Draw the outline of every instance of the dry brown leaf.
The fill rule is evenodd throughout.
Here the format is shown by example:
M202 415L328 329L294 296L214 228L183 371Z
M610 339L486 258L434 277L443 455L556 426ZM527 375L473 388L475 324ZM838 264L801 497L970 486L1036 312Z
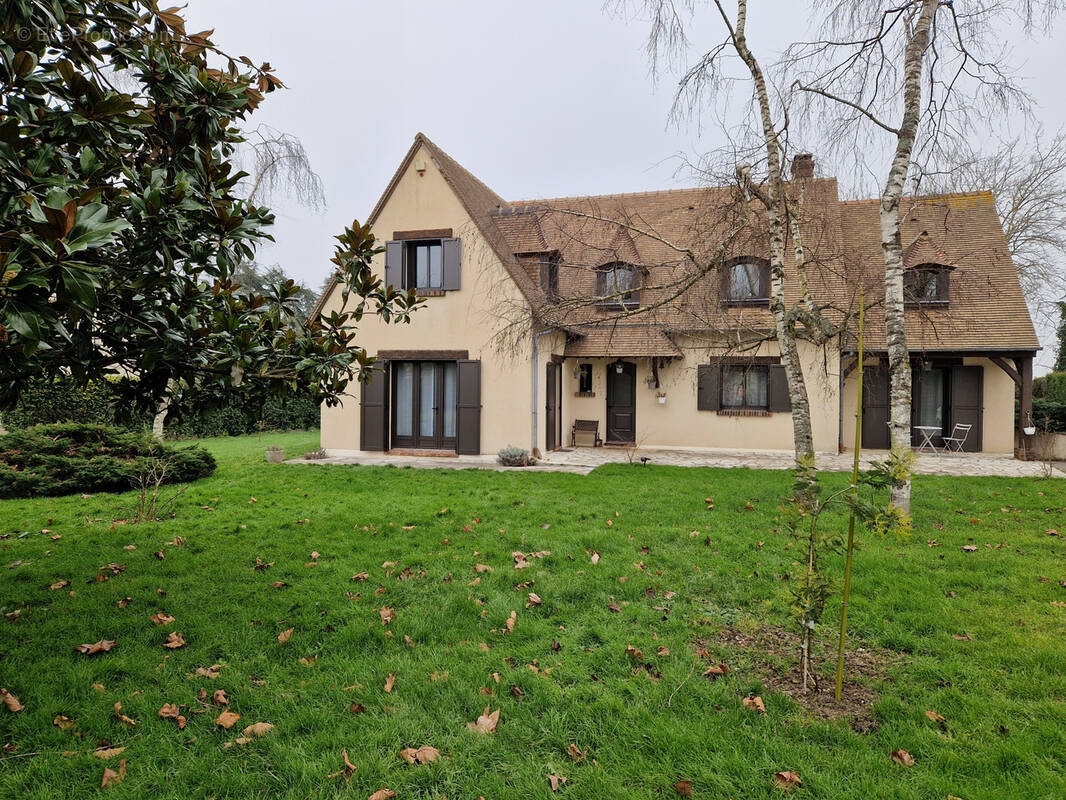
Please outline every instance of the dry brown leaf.
M542 604L542 598L536 593L531 592L527 594L528 601L526 607L528 608L532 606L538 606Z
M75 722L71 719L63 715L57 715L53 720L53 725L62 730L67 730L75 727Z
M467 723L468 730L480 733L493 733L497 730L500 712L499 708L491 714L489 710L491 708L487 705L476 721Z
M601 557L599 551L593 551L590 557L590 560L593 565L598 564Z
M240 719L240 715L228 710L221 713L215 720L215 723L227 730L231 729L236 722Z
M369 796L368 800L389 800L396 797L396 793L386 787L383 787L376 791Z
M568 756L575 762L582 762L586 760L588 752L588 748L581 750L577 745L570 743L567 749Z
M796 772L789 771L780 771L774 773L774 782L778 787L787 791L797 787L802 786L802 781Z
M24 708L24 707L16 696L5 688L0 690L0 695L6 708L13 713L21 712Z
M216 689L212 696L213 703L217 706L228 706L229 702L224 689Z
M177 649L186 646L186 642L184 639L182 634L178 632L173 632L168 635L163 647L170 649Z
M638 661L642 661L644 657L643 651L628 644L627 644L625 652L632 659Z
M507 632L509 633L513 632L516 622L516 612L512 610L511 614L505 623L505 627Z
M665 646L659 646L657 649L657 655L661 657L666 657L670 655L669 649Z
M547 775L552 793L558 790L560 786L566 783L567 779L566 777L549 774Z
M132 601L132 597L125 597L116 602L116 606L121 609L126 608Z
M349 579L352 581L364 581L369 578L369 574L366 572L361 572L354 575Z
M70 586L70 580L61 580L50 585L50 590L58 590Z
M174 622L174 617L173 617L162 612L159 612L150 616L150 620L157 626L166 625Z
M351 763L347 755L346 748L342 749L342 750L342 757L344 764L344 769L340 771L330 774L327 778L332 779L343 775L347 783L350 779L356 770L356 766Z
M691 781L683 779L675 783L673 787L678 794L683 797L692 797L692 788Z
M915 759L905 750L893 750L890 755L893 761L900 766L911 767L915 766Z
M712 681L718 677L723 676L729 673L729 667L723 663L719 663L710 667L702 673L704 677L709 677Z
M971 545L965 545L961 547L964 552L975 552L979 549L977 545Z
M942 725L946 724L946 718L937 712L932 710L925 710L925 715L929 720L937 724Z
M395 677L394 673L389 673L386 678L384 683L383 690L387 693L392 693L395 683Z
M410 764L427 764L436 761L440 756L440 752L436 748L429 746L423 746L418 748L406 748L400 751L401 757Z
M136 721L129 717L121 713L122 705L121 701L114 704L114 716L124 723L128 724L132 726L136 726Z
M304 666L309 667L315 665L317 662L319 657L317 653L308 657L301 657L297 662Z
M222 665L216 664L209 667L197 667L196 674L200 676L206 677L212 680L217 679L222 668Z
M383 606L378 610L382 626L388 626L391 622L395 620L395 610L389 607Z
M363 705L357 702L353 702L349 708L349 712L353 714L360 714L365 712L365 709Z
M119 763L119 769L115 771L105 767L101 783L101 788L107 788L116 784L123 780L126 774L126 759L121 759Z
M91 685L91 687L93 690L101 693L106 691L104 685L98 682L96 682Z
M105 760L112 758L119 755L125 751L126 747L122 747L100 748L93 751L92 756Z
M474 567L475 572L480 574L492 571L492 567L484 564L476 563Z
M93 644L82 644L75 647L74 651L86 655L93 655L102 652L108 652L115 646L116 641L103 639Z
M273 724L265 722L258 722L246 727L242 732L244 736L249 738L254 737L263 737L276 727Z
M292 627L283 631L278 635L277 640L279 644L284 644L288 642L294 632L294 627Z
M617 603L612 602L607 605L608 610L615 613L620 613L622 609Z
M751 710L756 711L762 714L767 714L763 699L759 696L750 696L742 699L743 706Z

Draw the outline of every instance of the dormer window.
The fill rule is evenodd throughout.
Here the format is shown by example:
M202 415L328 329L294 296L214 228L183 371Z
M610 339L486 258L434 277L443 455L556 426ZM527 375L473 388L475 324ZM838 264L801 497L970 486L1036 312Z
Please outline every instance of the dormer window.
M409 289L427 295L442 295L446 292L460 290L461 268L461 240L452 236L451 228L415 231L398 231L393 234L394 240L386 242L385 283L397 289Z
M768 303L769 298L770 271L768 262L762 259L745 258L734 260L726 265L723 278L723 299L730 304L753 304Z
M639 305L639 281L637 268L632 265L621 262L617 262L600 267L597 273L597 294L603 305L612 305L635 306Z
M924 264L907 270L904 274L904 286L905 302L912 305L943 305L949 302L949 282L950 268L940 265Z

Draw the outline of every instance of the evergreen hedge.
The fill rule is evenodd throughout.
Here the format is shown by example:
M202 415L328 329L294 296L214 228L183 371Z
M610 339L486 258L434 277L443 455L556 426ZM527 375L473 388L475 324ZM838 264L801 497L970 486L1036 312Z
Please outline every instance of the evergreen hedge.
M138 487L138 478L154 465L165 465L163 483L183 483L209 475L216 469L215 458L200 446L180 447L156 441L150 434L93 424L63 423L30 427L0 436L0 498L55 496L80 493L124 491Z

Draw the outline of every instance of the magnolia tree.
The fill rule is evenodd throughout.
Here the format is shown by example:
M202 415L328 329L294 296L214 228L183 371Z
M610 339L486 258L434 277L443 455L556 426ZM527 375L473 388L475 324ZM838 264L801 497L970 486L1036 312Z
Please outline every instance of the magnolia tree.
M268 94L283 86L269 65L224 55L211 41L211 31L189 34L176 10L159 10L154 0L54 0L8 0L0 13L0 393L0 404L14 404L27 378L65 374L82 381L112 377L122 410L153 410L173 392L176 402L208 406L237 390L253 400L302 388L333 405L372 360L355 343L355 325L366 312L391 321L408 321L417 299L384 286L371 270L371 258L380 250L368 228L355 224L340 235L333 262L347 310L306 322L296 311L300 288L290 280L249 291L234 278L239 265L251 261L273 218L269 210L241 197L243 173L233 165L248 117Z

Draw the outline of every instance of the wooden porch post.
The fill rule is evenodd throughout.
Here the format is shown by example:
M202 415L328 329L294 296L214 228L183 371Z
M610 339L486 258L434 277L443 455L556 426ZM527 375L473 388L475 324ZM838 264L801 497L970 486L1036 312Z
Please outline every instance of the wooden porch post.
M1020 416L1019 425L1021 429L1032 424L1033 390L1033 356L1015 359L1020 377ZM1023 441L1027 454L1030 448L1031 437L1025 436L1023 432Z

